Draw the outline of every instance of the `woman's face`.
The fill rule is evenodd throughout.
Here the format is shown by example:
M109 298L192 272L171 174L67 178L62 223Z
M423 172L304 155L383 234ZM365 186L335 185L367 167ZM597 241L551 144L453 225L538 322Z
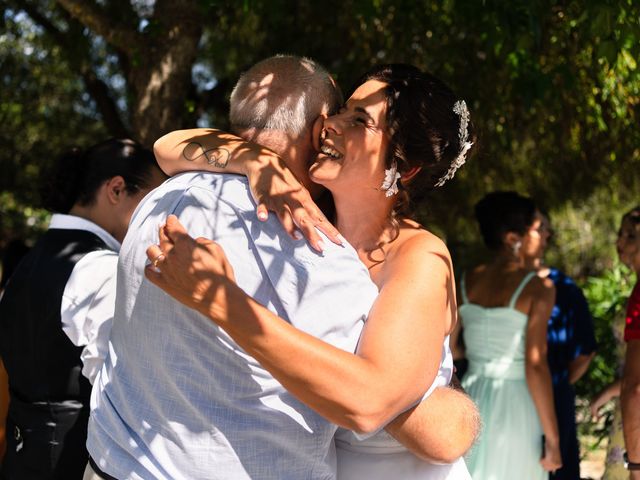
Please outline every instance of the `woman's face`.
M640 273L640 225L636 224L630 218L625 218L622 223L618 234L618 238L616 244L617 251L621 262L635 271Z
M533 223L522 239L521 254L525 259L532 260L541 258L544 254L551 231L548 219L539 212L536 212Z
M359 187L370 189L379 189L384 178L385 160L388 144L386 118L386 98L384 94L385 83L374 80L370 80L359 86L339 112L324 121L324 131L320 143L321 152L311 167L309 173L312 180L327 187L333 191L341 185L352 190Z

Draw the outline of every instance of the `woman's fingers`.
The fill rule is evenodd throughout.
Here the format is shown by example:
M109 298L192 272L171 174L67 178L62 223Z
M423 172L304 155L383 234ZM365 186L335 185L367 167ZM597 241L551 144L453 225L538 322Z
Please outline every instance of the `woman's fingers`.
M171 241L175 243L176 239L187 237L191 238L188 233L186 229L175 215L172 214L167 217L167 223L166 221L164 232Z
M256 210L256 214L259 220L262 221L266 221L268 218L268 209L266 204L262 203L261 203L257 206Z
M212 262L215 262L216 267L215 271L231 280L231 281L235 283L235 275L232 267L227 258L222 246L216 242L202 237L200 237L195 239L195 243L202 249L206 251L205 255L210 257ZM203 251L198 255L203 257Z
M328 239L334 243L341 245L343 240L338 231L326 218L313 200L308 190L302 185L289 170L280 163L266 162L261 168L250 172L249 181L252 195L257 205L256 213L260 221L265 221L268 217L268 211L273 211L282 222L285 229L290 236L297 238L292 223L298 227L314 249L322 252L322 242L315 228L317 228L326 235Z
M304 237L306 237L311 246L318 252L322 253L324 249L324 243L310 218L304 213L302 214L298 213L297 218L294 213L294 221Z
M144 274L146 278L154 284L160 288L165 289L165 285L166 281L160 271L155 268L151 263L145 266Z
M317 242L322 242L315 229L316 228L326 235L329 240L338 245L343 245L344 239L337 229L333 226L314 203L311 202L306 204L302 204L293 210L293 217L294 221L302 231L305 236L316 250L322 251L322 248L318 248Z
M340 233L326 218L318 222L315 226L327 236L329 240L338 245L343 245L345 241L344 237Z
M283 209L276 213L277 216L283 228L288 234L292 238L297 240L302 238L302 237L295 224L290 211L287 209Z
M154 244L148 247L146 251L147 256L152 267L157 269L160 262L164 260L166 256L164 252L159 245Z

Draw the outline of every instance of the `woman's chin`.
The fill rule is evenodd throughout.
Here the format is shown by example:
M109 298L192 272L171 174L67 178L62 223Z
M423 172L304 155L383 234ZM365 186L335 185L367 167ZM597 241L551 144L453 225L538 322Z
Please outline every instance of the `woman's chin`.
M309 169L309 178L315 183L325 185L331 182L337 178L341 167L336 163L330 160L323 158L324 159L319 159L314 162Z

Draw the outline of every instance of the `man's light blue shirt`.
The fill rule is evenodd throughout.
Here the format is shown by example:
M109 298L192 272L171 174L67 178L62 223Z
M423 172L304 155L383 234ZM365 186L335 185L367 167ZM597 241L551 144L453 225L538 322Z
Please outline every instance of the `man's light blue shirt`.
M336 427L289 394L271 375L210 320L177 302L144 278L147 246L158 242L158 228L170 213L176 214L192 236L210 238L221 244L233 268L238 284L252 297L298 328L347 351L354 351L364 322L378 291L351 246L338 246L326 241L324 256L311 250L305 240L292 241L272 214L267 222L259 222L244 177L196 172L175 176L146 197L136 211L121 249L118 270L117 304L107 359L94 385L88 441L89 452L102 471L118 478L147 479L335 479L335 453L332 440ZM290 362L304 361L293 357Z

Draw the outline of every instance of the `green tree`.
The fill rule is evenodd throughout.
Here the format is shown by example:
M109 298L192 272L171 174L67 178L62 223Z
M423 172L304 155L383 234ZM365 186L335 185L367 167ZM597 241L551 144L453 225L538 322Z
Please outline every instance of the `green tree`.
M346 90L365 69L377 62L409 62L437 73L469 103L478 135L477 152L453 182L419 200L420 219L448 238L462 266L476 258L478 237L472 218L472 205L488 190L509 188L532 195L554 214L559 241L555 260L571 274L583 276L611 266L613 236L620 213L632 203L640 182L636 173L640 162L640 132L637 127L640 80L636 61L640 52L640 3L633 1L499 1L354 0L315 2L308 0L178 1L0 0L4 21L2 110L7 112L8 126L0 134L0 140L9 147L0 152L0 167L8 172L3 189L30 202L38 196L21 193L65 143L91 144L98 136L127 134L150 145L155 138L169 130L203 124L225 127L229 89L244 68L269 55L281 52L311 56L327 66ZM29 65L23 72L3 67L9 61ZM63 123L44 120L55 111Z

